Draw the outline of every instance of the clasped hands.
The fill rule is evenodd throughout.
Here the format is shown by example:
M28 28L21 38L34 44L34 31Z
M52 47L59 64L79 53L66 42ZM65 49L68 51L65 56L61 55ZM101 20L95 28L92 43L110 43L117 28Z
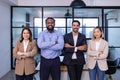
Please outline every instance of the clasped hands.
M29 56L29 52L17 52L17 53L20 57L24 59Z
M99 60L99 58L103 53L103 51L98 51L98 55L95 57L94 58L95 60Z

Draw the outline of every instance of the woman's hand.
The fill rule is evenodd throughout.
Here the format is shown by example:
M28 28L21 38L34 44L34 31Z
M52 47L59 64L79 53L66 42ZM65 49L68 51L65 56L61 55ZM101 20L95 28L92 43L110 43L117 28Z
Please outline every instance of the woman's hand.
M24 55L24 53L22 52L18 52L16 53L20 56Z
M30 53L28 52L24 52L24 56L29 57L30 55Z
M103 54L103 51L99 51L98 53L98 57L99 56Z

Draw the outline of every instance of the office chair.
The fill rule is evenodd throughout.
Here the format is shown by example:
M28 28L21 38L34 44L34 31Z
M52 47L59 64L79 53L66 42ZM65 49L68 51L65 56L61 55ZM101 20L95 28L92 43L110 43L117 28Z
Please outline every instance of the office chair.
M33 80L37 80L38 75L37 77L37 75L39 71L38 69L41 69L38 67L38 65L40 62L40 54L37 54L34 58L35 62L35 66L37 69L35 69L34 76L33 75ZM39 64L39 66L40 66L40 65Z
M107 60L108 68L107 72L106 70L105 73L109 75L109 80L113 80L112 75L113 74L116 72L117 68L119 61L118 63L119 59L120 58L115 59L114 61L110 60Z

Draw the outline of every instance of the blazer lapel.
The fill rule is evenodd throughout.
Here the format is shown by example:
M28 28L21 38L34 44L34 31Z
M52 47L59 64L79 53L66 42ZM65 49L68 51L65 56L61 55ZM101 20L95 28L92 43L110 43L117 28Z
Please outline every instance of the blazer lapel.
M81 33L78 33L78 36L76 46L79 46L80 45L83 38L81 35Z
M94 50L96 50L96 44L94 39L91 44Z
M101 51L103 47L102 46L104 45L103 40L102 38L101 40L98 51Z
M77 39L76 46L79 45L81 37L80 33L78 33L78 38Z
M20 47L20 49L23 53L24 51L24 46L22 41L19 45Z
M26 51L29 51L32 45L31 41L30 43L29 41Z
M70 42L73 47L74 45L74 43L72 31L70 34Z

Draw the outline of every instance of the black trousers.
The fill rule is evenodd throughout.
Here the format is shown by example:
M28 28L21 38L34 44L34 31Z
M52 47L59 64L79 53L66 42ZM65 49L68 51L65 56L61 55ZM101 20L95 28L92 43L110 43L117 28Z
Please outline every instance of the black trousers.
M73 60L71 63L71 65L67 65L69 77L70 77L70 80L81 80L82 71L83 69L83 65L78 65L76 60Z
M46 59L43 57L41 57L40 71L40 80L48 80L50 74L52 78L52 80L60 80L60 61L59 57L58 57L54 59Z
M33 80L33 76L34 74L27 75L23 74L25 75L16 75L16 80Z

